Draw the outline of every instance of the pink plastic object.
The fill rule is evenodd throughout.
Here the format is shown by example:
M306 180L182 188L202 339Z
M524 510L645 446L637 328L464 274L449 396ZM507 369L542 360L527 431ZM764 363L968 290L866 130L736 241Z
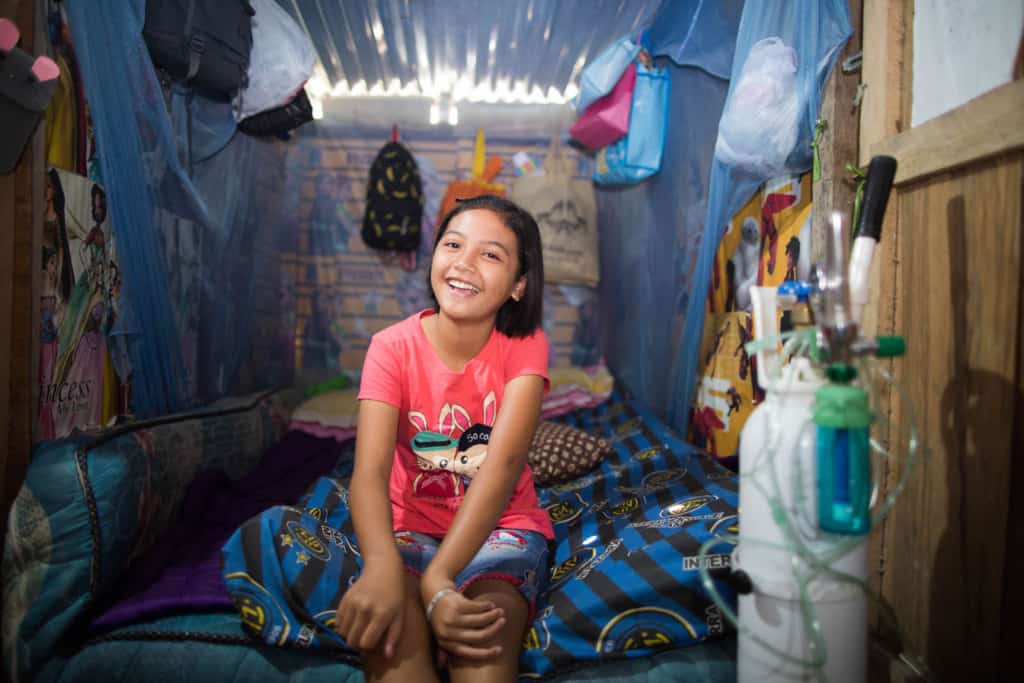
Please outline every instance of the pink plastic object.
M628 132L632 100L637 74L635 63L630 63L611 92L593 102L580 116L569 132L571 137L591 149L601 149L622 137Z
M10 52L16 45L20 36L19 31L15 23L8 19L0 18L0 52Z
M38 56L34 62L32 68L32 73L40 83L55 79L59 76L59 68L53 60L45 56Z

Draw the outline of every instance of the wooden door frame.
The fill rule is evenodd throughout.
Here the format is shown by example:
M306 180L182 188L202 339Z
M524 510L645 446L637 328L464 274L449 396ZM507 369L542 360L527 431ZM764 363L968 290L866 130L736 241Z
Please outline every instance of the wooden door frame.
M25 476L32 446L33 419L37 396L39 306L35 292L39 291L41 276L41 255L38 247L42 229L43 190L45 166L45 125L41 120L13 172L0 176L0 423L7 431L0 443L0 532L6 533L8 512ZM21 35L19 47L33 53L48 52L48 42L45 37L46 3L29 0L0 0L0 15L12 19L18 25Z

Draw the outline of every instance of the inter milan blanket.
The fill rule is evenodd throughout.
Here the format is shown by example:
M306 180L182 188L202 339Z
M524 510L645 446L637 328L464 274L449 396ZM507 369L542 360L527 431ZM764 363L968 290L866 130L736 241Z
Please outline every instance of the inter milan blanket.
M562 421L607 438L616 451L590 473L568 483L539 490L540 497L552 520L556 535L548 585L538 600L537 615L525 637L521 659L521 677L533 679L603 659L649 655L657 651L684 647L724 633L729 627L699 582L701 564L712 569L727 569L732 546L722 541L701 558L697 551L707 539L736 533L737 481L735 475L686 444L640 406L616 396L606 405L568 415ZM348 650L333 628L335 610L344 592L360 571L361 559L349 516L347 480L323 477L296 506L274 507L245 523L224 546L224 574L229 591L250 633L272 645ZM733 599L727 587L719 582L719 591Z

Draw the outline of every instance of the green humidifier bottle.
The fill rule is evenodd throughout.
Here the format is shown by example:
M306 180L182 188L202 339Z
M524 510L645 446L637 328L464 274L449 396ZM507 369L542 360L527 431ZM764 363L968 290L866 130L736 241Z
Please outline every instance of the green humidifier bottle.
M874 417L869 408L867 392L860 387L850 384L856 374L851 365L835 364L828 368L827 375L831 382L819 389L815 395L814 418L817 439L818 495L819 528L831 533L854 535L869 533L871 525L870 508L871 478L869 431Z

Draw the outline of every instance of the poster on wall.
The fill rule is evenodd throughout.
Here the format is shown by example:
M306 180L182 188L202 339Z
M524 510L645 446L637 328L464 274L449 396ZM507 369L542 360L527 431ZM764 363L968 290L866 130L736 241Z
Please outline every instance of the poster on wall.
M112 229L108 218L106 194L101 186L84 177L51 167L47 172L45 190L46 205L43 224L40 317L39 399L35 436L36 440L59 438L78 428L93 428L106 424L113 416L127 411L127 378L118 376L117 370L125 365L118 361L119 354L108 346L108 335L117 320L117 302L121 284Z

